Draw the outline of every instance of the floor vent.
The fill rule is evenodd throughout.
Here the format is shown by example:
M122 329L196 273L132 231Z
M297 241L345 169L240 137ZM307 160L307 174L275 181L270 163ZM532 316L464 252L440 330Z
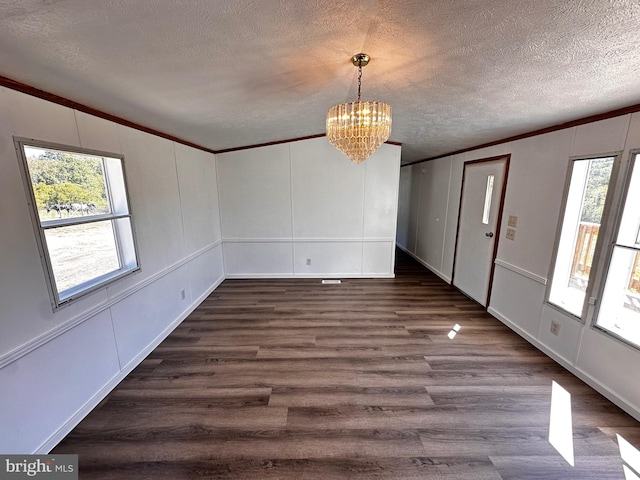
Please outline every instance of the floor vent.
M339 279L323 279L322 282L322 284L341 284L341 280Z

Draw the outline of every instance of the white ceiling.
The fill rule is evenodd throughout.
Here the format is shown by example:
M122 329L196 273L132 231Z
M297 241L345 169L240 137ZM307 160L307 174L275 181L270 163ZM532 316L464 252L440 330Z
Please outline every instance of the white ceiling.
M390 140L403 143L403 163L419 160L611 110L640 103L640 1L634 0L102 0L0 0L0 75L217 151L224 149L325 133L325 113L331 105L355 100L357 93L357 70L350 62L351 55L363 51L373 58L363 72L362 99L388 102L393 107L393 129Z

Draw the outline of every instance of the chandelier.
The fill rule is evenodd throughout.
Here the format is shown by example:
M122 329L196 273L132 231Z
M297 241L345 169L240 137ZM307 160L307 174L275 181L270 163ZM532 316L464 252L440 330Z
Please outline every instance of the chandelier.
M369 63L370 57L366 54L360 53L353 56L351 60L354 66L358 67L358 101L333 106L328 110L326 121L327 140L355 163L361 163L367 158L383 143L388 139L391 131L391 106L385 103L373 101L361 102L361 90L362 68Z

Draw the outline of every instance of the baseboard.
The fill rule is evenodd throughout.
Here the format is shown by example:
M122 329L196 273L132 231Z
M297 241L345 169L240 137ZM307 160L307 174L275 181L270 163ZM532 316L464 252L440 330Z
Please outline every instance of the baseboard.
M593 388L606 398L640 422L640 409L633 404L610 389L595 378L575 365L570 361L550 348L546 345L511 321L505 316L490 306L486 311L523 338L543 353L555 361L577 377Z
M226 273L226 279L360 279L383 278L396 278L394 273L386 274L368 274L338 273L297 274L286 273L274 274L240 274Z
M210 287L193 302L154 339L133 359L121 369L119 373L112 378L90 399L64 424L32 453L37 454L47 454L75 428L96 406L100 404L117 385L143 361L146 357L184 321L225 279L224 274Z

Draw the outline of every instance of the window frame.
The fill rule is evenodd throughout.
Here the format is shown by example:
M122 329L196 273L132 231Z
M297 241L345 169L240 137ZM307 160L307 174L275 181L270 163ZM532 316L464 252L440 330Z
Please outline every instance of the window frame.
M125 160L122 154L102 151L23 137L14 136L13 138L21 174L29 212L34 230L51 302L54 311L140 270L141 267L126 175ZM119 160L121 178L114 178L115 173L110 173L103 159L103 176L107 198L111 210L113 209L114 195L112 184L122 182L120 188L122 197L118 197L118 203L126 206L126 213L117 213L111 212L82 217L41 221L29 170L25 147L32 147L47 150L54 150L72 154L92 156ZM114 236L114 244L120 267L116 270L102 274L61 291L58 290L45 233L48 229L90 224L110 220ZM123 218L126 222L125 227L120 223ZM123 261L126 255L128 262Z
M640 168L640 148L635 148L628 151L627 160L624 165L624 178L621 186L617 187L618 193L616 200L616 209L615 214L611 216L614 223L607 233L607 243L605 260L602 265L601 272L598 276L598 284L595 290L597 296L594 300L594 309L591 321L591 328L596 331L618 341L626 346L640 351L640 345L635 343L616 333L612 330L598 324L599 317L602 306L604 293L615 250L617 246L628 248L627 246L618 244L618 237L621 226L633 174L635 168Z
M600 261L605 242L609 243L608 227L611 221L611 213L617 188L618 176L621 163L622 151L616 151L587 155L570 156L568 163L562 200L556 229L556 233L546 286L544 301L546 305L581 323L586 325L589 312L589 305L594 303L593 292L597 290L602 277L599 275ZM596 242L591 269L580 316L566 309L550 300L554 273L556 266L561 237L564 224L574 168L577 161L593 160L608 157L613 157L613 164L601 219L600 230L603 234L599 234Z

